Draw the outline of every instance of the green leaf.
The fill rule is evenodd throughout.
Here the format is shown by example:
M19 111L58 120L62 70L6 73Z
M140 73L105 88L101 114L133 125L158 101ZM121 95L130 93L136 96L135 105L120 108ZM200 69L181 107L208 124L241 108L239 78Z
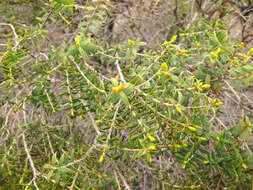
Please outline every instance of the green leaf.
M227 43L228 37L227 31L223 30L219 30L221 31L217 31L216 34L217 38L221 45L223 45L226 41Z
M253 156L251 155L249 155L249 159L248 157L246 161L247 168L252 169L253 169Z
M116 78L111 78L112 86L115 87L119 85L118 79L117 81Z
M3 125L4 119L3 117L0 117L0 129L1 129Z
M98 51L102 51L101 47L96 45L90 40L86 40L82 38L81 39L81 47L88 55L93 54L94 54Z
M133 161L138 158L140 158L146 154L147 153L144 149L143 151L139 151L135 152L134 153L131 159L131 161Z
M182 93L179 91L177 91L178 99L178 104L182 104L184 98L183 97Z
M242 129L242 131L239 137L244 140L248 140L248 139L252 134L252 129L249 127Z
M89 57L87 53L81 48L78 48L79 51L81 55L87 63L88 61L89 63Z
M56 153L54 153L52 157L52 165L56 165L58 162Z
M65 175L67 173L73 173L73 170L70 169L66 167L62 167L58 168L59 173L63 175Z
M51 169L52 167L52 165L48 164L46 164L42 167L46 169Z
M129 103L127 95L122 91L120 92L119 93L120 97L123 102L127 105L129 105Z
M131 83L135 86L139 85L139 84L143 83L143 77L142 79L141 75L136 75L131 81L130 79L130 83Z
M49 182L54 173L54 170L52 170L48 173L47 178L47 179Z
M123 92L127 95L129 95L133 92L134 88L132 84L130 83L125 83L125 88L121 91Z
M65 155L64 152L60 158L59 163L59 165L63 165L65 161Z
M68 55L75 56L79 55L80 53L77 46L76 45L72 45L68 47L67 52Z
M211 79L211 75L209 74L207 74L205 79L205 83L208 84L210 84Z
M59 182L61 178L61 172L57 171L55 174L55 179L56 183L60 183Z
M176 110L181 114L182 114L182 111L179 106L176 106Z
M148 151L145 156L146 156L146 159L148 163L151 163L152 161L152 157L150 153Z
M247 64L239 69L242 69L240 70L247 72L245 73L249 73L253 71L253 63L251 64Z
M110 94L109 95L107 99L108 101L114 104L118 102L120 98L119 94L112 93Z

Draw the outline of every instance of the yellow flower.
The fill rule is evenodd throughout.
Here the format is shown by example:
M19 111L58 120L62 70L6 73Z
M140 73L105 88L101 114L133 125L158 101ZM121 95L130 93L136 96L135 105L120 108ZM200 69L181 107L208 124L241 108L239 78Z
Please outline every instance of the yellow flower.
M112 87L112 92L116 94L120 91L119 87Z

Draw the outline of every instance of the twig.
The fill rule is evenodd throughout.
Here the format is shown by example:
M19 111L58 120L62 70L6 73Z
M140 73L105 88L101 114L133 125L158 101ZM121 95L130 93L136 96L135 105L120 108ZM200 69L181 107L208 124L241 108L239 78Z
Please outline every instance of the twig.
M238 101L239 101L240 104L241 100L241 99L237 94L231 85L225 80L224 81L225 83L233 93Z
M92 145L82 158L78 160L76 160L67 164L63 166L60 167L67 167L75 164L83 161L86 160L87 157L90 153L95 147L95 145Z
M18 36L13 25L11 24L4 23L0 23L0 26L9 26L11 29L16 39L19 39L18 38ZM15 40L15 44L16 44L12 49L14 50L18 47L19 43L17 40Z
M118 190L122 190L121 189L118 177L116 171L114 169L113 173L114 171L114 177L115 175L116 182L118 186Z
M111 81L110 78L107 77L96 71L94 68L84 61L85 62L83 62L85 66L91 70L93 72L94 72L102 78L108 81Z
M90 118L90 119L92 122L92 124L95 130L99 137L101 134L101 133L98 128L95 122L94 121L93 117L89 111L88 114Z
M70 190L73 190L74 186L75 183L78 176L78 172L80 168L80 164L79 166L73 180L72 184L70 188Z
M98 136L102 135L101 134L101 133L98 128L95 122L93 117L89 111L88 114L92 123L93 126ZM83 105L85 106L85 104L84 100L80 100Z
M91 16L89 20L89 22L84 33L85 38L86 37L90 26L95 16L95 14L99 7L101 3L101 0L98 0L97 3L96 7L93 11Z
M77 63L72 59L71 60L75 65L82 76L86 81L89 85L90 85L95 89L100 92L105 93L105 91L100 89L93 84L85 75L82 71Z
M160 73L161 69L159 69L158 72L157 72L147 80L146 81L142 83L135 87L138 88L139 88L144 85L150 81L154 78Z
M117 56L115 64L117 68L121 81L125 83L126 81L125 80L122 72L119 64L118 54L115 55Z
M52 14L53 12L51 9L50 11L45 19L42 24L42 29L44 27L47 21Z
M131 190L131 189L127 183L124 177L118 169L118 173L120 177L123 182L124 186L125 186L126 190Z
M71 105L71 116L72 116L76 115L74 113L74 107L73 100L71 94L70 84L69 79L69 75L68 70L65 70L66 76L67 89L70 103Z
M37 178L40 174L40 173L35 167L29 151L27 145L25 138L25 135L23 131L22 135L23 143L27 156L28 159L33 172L33 178L30 182L26 188L26 189L28 188L30 183L34 183L34 185L36 188L36 190L40 190L39 189L36 183ZM25 109L25 102L23 105L23 110L24 124L27 125L27 119Z
M49 145L51 152L53 155L55 153L53 149L52 142L51 144L50 138L48 132L46 132Z
M42 87L44 88L44 91L46 95L50 105L54 114L56 111L54 107L50 97L48 93L43 84L42 83Z
M228 129L224 123L218 118L215 119L226 129Z
M222 178L224 174L224 171L222 169L221 174L219 179L215 190L219 190L219 188Z
M109 141L112 133L112 130L115 124L117 113L118 115L118 110L120 106L121 103L121 99L116 106L116 109L114 113L113 120L111 126L109 130L109 133L107 137L105 146L104 147L103 152L104 154L108 146Z
M39 188L37 186L36 182L37 178L40 174L39 172L35 167L29 151L27 145L25 138L24 131L22 134L23 143L27 156L28 159L33 172L33 179L31 181L32 184L33 182L37 190L39 190Z

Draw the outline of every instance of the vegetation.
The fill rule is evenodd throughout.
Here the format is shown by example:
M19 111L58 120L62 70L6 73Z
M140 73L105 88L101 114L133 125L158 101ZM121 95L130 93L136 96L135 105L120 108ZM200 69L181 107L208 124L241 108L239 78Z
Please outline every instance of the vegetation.
M15 23L15 15L9 10L5 12L0 32L7 40L1 44L0 63L0 189L146 189L252 189L253 170L252 141L252 111L247 110L237 92L253 84L253 49L243 52L244 44L239 42L232 42L229 38L226 24L218 17L211 22L202 19L196 24L179 32L159 45L157 49L145 49L145 43L138 40L129 40L123 44L114 45L99 39L108 9L107 3L102 0L82 3L72 0L49 0L45 3L33 10L36 18L30 18L29 23L33 24L31 28ZM225 87L230 89L243 110L241 120L232 127L228 127L221 119ZM63 27L73 33L61 42L50 42L47 27L50 23ZM76 15L83 15L80 22L76 24ZM0 4L5 11L4 6L4 2Z

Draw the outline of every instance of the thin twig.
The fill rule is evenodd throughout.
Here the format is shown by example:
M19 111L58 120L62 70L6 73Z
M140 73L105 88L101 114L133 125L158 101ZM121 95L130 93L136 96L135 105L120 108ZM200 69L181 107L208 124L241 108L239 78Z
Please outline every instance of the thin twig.
M88 152L87 150L85 154L83 158L82 156L82 158L69 163L63 166L60 167L66 167L76 164L85 160L86 160L87 157L95 147L95 145L93 145L89 148Z
M131 190L130 186L129 186L124 177L118 169L118 173L120 177L123 182L124 185L127 190Z
M89 28L95 16L95 14L99 8L100 4L101 4L101 0L98 0L97 3L96 7L93 11L88 23L88 24L84 33L85 38L86 37L89 30Z
M80 168L80 164L79 166L76 173L72 182L72 184L70 188L70 190L73 190L76 180L78 176L78 172Z
M18 39L18 36L13 25L11 24L4 23L0 23L0 26L9 26L11 29L16 39ZM17 44L11 49L15 50L18 46L19 44L18 40L15 40L15 44Z
M117 56L115 64L117 68L121 81L125 83L126 82L124 78L123 74L120 67L119 62L118 54L115 55Z
M225 80L224 81L225 83L233 93L238 101L239 101L240 104L241 100L241 99L238 95L230 84Z
M96 132L99 137L101 134L101 133L98 128L91 113L89 111L88 113L89 117ZM85 106L85 104L84 100L80 100L83 105Z
M37 190L39 190L39 189L36 184L37 177L41 174L39 172L35 167L29 151L27 145L25 138L25 134L23 132L22 135L23 143L27 156L28 159L33 172L33 179L30 181L33 182Z
M71 60L75 65L82 76L86 81L89 85L90 85L95 89L100 92L105 93L105 91L100 89L93 84L85 75L82 71L77 63L72 59Z
M27 145L25 138L25 135L23 131L22 135L23 143L27 156L28 159L33 172L33 178L30 182L30 183L34 183L34 185L36 188L36 190L40 190L39 189L36 183L37 178L40 174L40 172L35 168L34 163L32 159L29 151ZM27 125L27 118L25 108L25 102L23 105L23 110L24 124ZM30 186L28 185L26 188L27 188Z
M146 81L142 83L137 86L136 87L136 88L140 88L142 86L146 84L152 80L154 78L160 73L161 69L159 69L158 72L157 72L147 80Z
M113 173L114 171L114 177L115 175L116 182L118 186L118 190L121 190L120 184L117 174L117 173L114 169Z
M219 188L222 178L224 174L224 171L222 169L221 174L219 179L215 190L219 190Z

